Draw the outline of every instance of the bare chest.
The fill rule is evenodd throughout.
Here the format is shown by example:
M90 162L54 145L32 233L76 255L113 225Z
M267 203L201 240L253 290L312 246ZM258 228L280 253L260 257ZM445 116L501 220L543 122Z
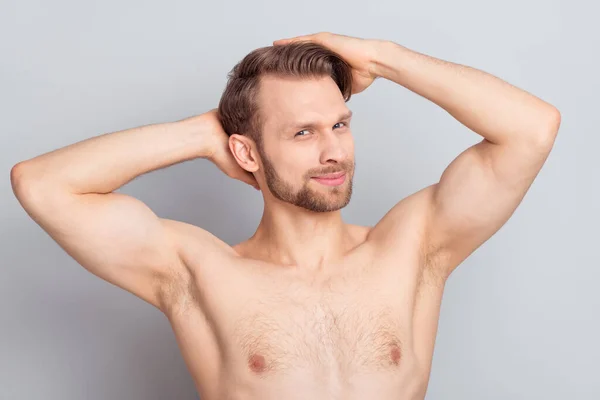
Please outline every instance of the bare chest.
M389 304L367 305L360 299L349 299L343 304L337 301L321 302L307 300L302 304L290 303L261 309L248 313L236 321L232 337L238 363L245 366L250 372L260 375L266 375L293 370L310 370L317 374L325 373L329 374L336 373L340 376L350 376L358 373L386 370L395 370L401 368L407 348L410 344L409 334L401 313Z
M292 275L266 273L246 267L233 273L203 274L190 287L193 294L186 312L170 319L192 372L206 388L214 385L236 391L256 390L260 398L269 398L264 393L271 390L290 390L301 385L317 399L317 393L342 394L372 393L373 389L397 394L400 387L413 385L420 378L414 348L414 302L419 270L408 265L403 269L394 268L392 273L383 268L367 267L352 268L350 273L316 281L302 279Z
M284 279L266 282L256 281L252 295L241 297L235 308L231 310L228 333L230 351L225 353L225 358L258 376L269 376L292 371L309 371L313 374L322 374L348 377L363 373L401 370L412 351L412 312L411 308L414 286L406 283L415 280L405 280L404 285L389 275L384 281L384 276L371 271L367 273L351 275L320 284L308 284L300 280L291 282Z

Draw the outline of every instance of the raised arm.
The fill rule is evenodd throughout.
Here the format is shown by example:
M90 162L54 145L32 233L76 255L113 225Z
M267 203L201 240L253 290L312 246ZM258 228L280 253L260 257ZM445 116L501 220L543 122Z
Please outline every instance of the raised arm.
M178 293L177 286L186 273L180 250L187 239L199 241L199 245L213 246L219 241L207 232L182 222L158 218L144 203L132 197L114 191L139 175L187 160L202 157L210 159L229 175L254 185L253 179L224 156L225 133L221 132L214 111L205 114L175 122L150 125L97 136L36 157L18 164L11 170L11 181L14 193L29 216L57 242L66 252L91 273L138 296L163 311L170 293Z
M481 141L461 153L444 171L439 182L418 193L426 203L427 222L425 228L427 257L440 261L443 275L449 275L457 265L501 228L517 208L543 165L552 147L560 125L560 113L556 108L540 99L493 76L477 69L441 60L415 52L392 42L386 42L378 53L374 73L397 83L434 102L471 130L483 137ZM397 215L393 209L382 223L393 227Z
M275 41L275 45L298 41L311 41L327 47L336 52L350 64L353 74L353 93L358 93L365 89L379 76L397 83L437 104L465 126L483 137L482 141L462 152L446 169L438 182L399 202L372 230L370 239L389 248L395 248L394 241L407 231L402 227L409 207L411 216L417 211L422 217L423 254L426 259L434 261L440 275L448 276L458 264L495 233L515 211L543 165L552 147L560 125L560 114L554 106L485 72L418 53L393 42L373 39L362 39L324 32Z

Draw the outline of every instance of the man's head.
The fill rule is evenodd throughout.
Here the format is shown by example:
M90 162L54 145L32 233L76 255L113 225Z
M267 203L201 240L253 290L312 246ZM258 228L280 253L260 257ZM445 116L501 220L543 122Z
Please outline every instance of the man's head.
M218 114L225 131L230 137L230 148L241 167L253 173L261 186L266 185L273 196L282 201L316 212L336 211L347 205L351 196L354 171L354 143L349 126L350 110L345 106L351 95L352 74L349 65L336 54L321 46L313 43L294 43L286 45L260 48L250 53L232 69L218 108ZM341 183L334 180L320 180L315 177L338 172L345 172L345 180Z

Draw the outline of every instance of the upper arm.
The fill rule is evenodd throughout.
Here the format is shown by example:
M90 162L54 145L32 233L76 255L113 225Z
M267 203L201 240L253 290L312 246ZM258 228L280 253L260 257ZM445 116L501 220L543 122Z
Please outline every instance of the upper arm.
M460 154L444 171L439 182L431 187L431 192L428 198L426 232L427 251L443 256L446 275L450 274L454 268L500 229L512 215L524 197L543 165L552 147L552 140L526 143L520 142L496 144L484 139Z
M435 274L444 279L468 256L500 229L515 211L542 167L553 145L553 135L547 135L546 139L523 141L505 144L495 144L485 139L462 152L446 168L439 181L405 198L393 207L375 227L370 235L373 241L380 243L385 248L395 248L399 240L411 240L418 248L423 261L431 269L435 269Z
M178 222L159 218L142 202L127 195L118 193L98 194L77 194L63 193L54 189L46 190L42 187L24 180L14 184L16 195L26 211L70 256L91 273L139 297L163 311L163 294L181 282L186 272L179 253Z

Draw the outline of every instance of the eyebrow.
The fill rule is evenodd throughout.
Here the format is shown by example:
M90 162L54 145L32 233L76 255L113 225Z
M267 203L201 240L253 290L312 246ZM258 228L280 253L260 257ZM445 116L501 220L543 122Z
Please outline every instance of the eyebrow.
M288 130L304 128L311 128L318 127L319 123L318 122L310 121L305 121L307 122L293 123L284 127L284 130L288 131ZM338 117L337 121L341 121L349 119L352 117L353 113L351 110L347 110L349 111L345 112Z

